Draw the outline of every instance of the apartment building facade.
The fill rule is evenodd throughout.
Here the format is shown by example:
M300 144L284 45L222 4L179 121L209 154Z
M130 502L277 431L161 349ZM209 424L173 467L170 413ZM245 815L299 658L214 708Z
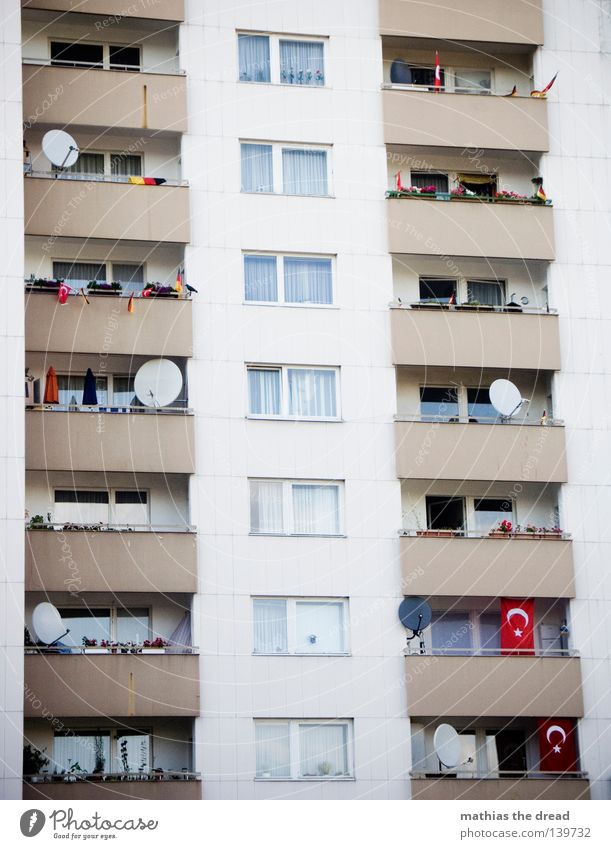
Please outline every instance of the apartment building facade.
M25 0L10 6L5 45L13 146L4 151L18 200L6 208L14 250L13 303L3 331L13 352L5 390L12 493L1 516L7 603L19 624L6 628L5 692L4 719L5 798L348 799L608 799L608 680L605 500L606 414L596 403L605 384L604 199L594 188L609 173L603 142L607 11L584 5L577 34L555 1L502 3L390 0L340 4L147 2ZM164 405L143 401L135 377L148 361L162 359L181 389ZM407 638L396 612L404 597L426 597L433 611L422 649ZM77 163L59 171L42 148L49 129L65 129L81 148ZM68 631L55 646L42 645L32 615L40 603L52 603ZM459 731L462 763L445 770L435 756L433 733L444 722ZM528 402L503 417L491 403L490 385L510 379ZM517 614L533 641L522 651L508 651L503 634ZM588 131L589 151L570 129L579 120ZM587 297L573 295L575 273L587 279ZM532 96L559 72L547 98ZM25 422L19 395L26 360ZM591 82L575 85L574 68Z

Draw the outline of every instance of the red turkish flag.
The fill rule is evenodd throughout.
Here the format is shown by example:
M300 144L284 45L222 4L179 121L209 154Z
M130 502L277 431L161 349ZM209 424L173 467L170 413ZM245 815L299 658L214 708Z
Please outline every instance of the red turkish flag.
M538 731L539 735L540 759L539 770L543 772L551 771L552 772L577 771L577 755L575 722L570 719L550 719L539 721Z
M437 91L441 90L441 72L438 53L436 50L435 64L434 89Z
M61 283L59 287L58 292L58 300L61 305L63 305L67 302L71 289L65 283Z
M506 598L501 598L501 650L503 654L534 654L534 599L519 600Z

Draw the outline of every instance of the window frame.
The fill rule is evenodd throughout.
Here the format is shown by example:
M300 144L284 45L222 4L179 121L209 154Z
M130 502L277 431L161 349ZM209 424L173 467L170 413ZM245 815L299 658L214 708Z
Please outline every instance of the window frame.
M145 166L145 156L144 151L127 152L123 150L108 150L88 149L81 149L82 154L90 154L103 156L104 160L104 168L102 174L90 174L87 172L80 173L67 170L64 173L75 179L79 179L102 180L112 182L128 183L129 178L127 175L116 175L112 174L111 163L112 157L118 155L139 157L141 164L141 175L146 173Z
M333 177L332 144L312 144L300 142L293 143L284 141L282 142L239 138L240 152L239 160L240 164L240 193L249 195L277 196L302 198L306 197L319 198L334 198ZM326 172L327 194L305 194L289 193L284 191L283 150L323 151L326 155ZM272 191L256 191L242 188L242 148L247 145L270 146L272 154Z
M277 537L322 538L332 539L345 537L345 514L344 499L345 481L341 480L299 479L285 479L261 477L248 477L249 495L249 510L251 505L252 491L251 486L253 482L277 483L282 485L282 509L283 531L259 531L253 530L251 520L249 515L249 535L260 537L268 536ZM295 524L293 506L293 495L292 490L294 485L304 485L336 487L338 492L338 503L337 520L338 531L334 533L306 533L294 531Z
M470 275L458 274L454 276L450 276L427 274L418 274L418 303L429 303L437 299L431 298L427 298L423 299L420 295L420 286L428 281L455 282L456 301L458 305L469 303L469 283L481 283L494 284L498 285L501 290L503 303L501 306L495 306L495 309L503 309L507 300L508 282L507 278L479 277L476 275ZM436 301L439 303L447 303L443 301Z
M153 727L140 727L132 729L123 729L116 727L101 727L95 728L89 726L82 728L73 728L62 731L55 731L53 735L53 747L57 738L64 737L108 737L109 762L106 766L110 767L103 770L99 775L118 774L126 774L121 770L117 770L113 767L120 762L120 747L117 741L125 735L126 731L132 731L136 734L149 736L149 749L148 753L149 769L144 774L152 771L155 757ZM55 768L54 772L59 769L55 748L53 748L52 758Z
M340 366L301 365L283 364L268 364L246 363L246 387L247 401L246 406L248 419L279 420L325 422L342 422L340 390ZM291 413L289 409L289 373L291 371L323 371L335 373L335 402L336 412L335 416L301 416ZM252 413L251 408L249 371L267 371L280 373L280 414L264 413Z
M318 719L306 718L300 719L288 718L256 718L253 722L255 732L253 736L254 744L255 764L254 781L351 781L355 780L354 747L354 720L350 718L326 718ZM300 771L301 760L299 728L306 725L320 726L318 725L341 726L346 727L346 755L347 773L339 776L323 775L314 776L302 775ZM274 777L257 774L256 764L258 756L256 736L256 726L262 724L281 726L286 726L289 745L289 775Z
M122 262L106 259L98 261L94 259L90 260L82 258L77 259L52 257L51 261L54 277L55 275L54 264L58 263L76 265L82 264L104 266L105 270L104 282L117 280L114 273L114 265L131 265L143 268L143 284L136 283L136 285L144 287L147 276L147 268L146 261L138 262ZM124 286L130 284L119 280ZM133 291L140 291L137 288ZM124 287L123 295L126 291Z
M330 40L329 36L299 35L261 31L253 31L237 29L236 34L237 82L241 84L268 85L275 85L303 89L321 89L330 88L328 68L329 67L328 54ZM322 85L305 85L282 81L280 70L280 41L298 41L308 43L321 43L323 47L323 69L324 79ZM267 37L269 46L270 76L270 81L244 80L240 79L240 59L239 36L260 36Z
M119 611L124 610L128 611L136 608L147 611L149 625L147 633L143 634L141 642L145 640L150 640L155 631L153 621L153 607L149 604L134 605L124 606L111 604L95 606L89 606L85 608L68 603L64 604L58 604L58 611L82 611L85 609L94 614L93 619L97 610L109 610L109 638L111 642L118 642L118 625ZM76 647L83 645L80 643L76 643Z
M143 45L140 43L129 43L123 44L115 42L91 40L76 40L63 37L59 37L47 36L47 48L48 62L55 67L71 67L83 70L90 68L96 70L110 70L119 72L136 73L143 73ZM51 43L71 45L77 44L95 47L102 47L102 61L101 66L95 65L75 65L74 63L57 61L52 59ZM140 58L140 63L138 67L134 66L127 69L121 66L117 67L110 64L110 47L117 48L129 48L138 49Z
M350 639L349 599L345 597L309 597L273 596L258 595L251 597L252 607L253 635L253 656L282 657L291 656L300 657L319 656L338 657L351 656ZM344 648L339 651L309 651L305 652L297 650L297 606L302 603L329 604L341 605L342 615L342 641ZM257 651L255 639L255 602L260 601L271 601L285 601L285 615L287 638L287 650L282 652Z
M285 306L293 308L309 308L324 309L337 308L336 299L336 265L337 255L329 254L321 254L263 251L256 250L242 250L243 262L243 304L261 306ZM285 274L285 261L287 259L311 259L328 260L330 264L331 276L331 301L327 303L300 301L286 301ZM277 300L246 300L246 259L252 256L273 257L276 261L276 289L278 296Z
M426 653L432 656L469 657L479 656L490 657L498 657L502 655L500 644L501 612L468 607L453 607L446 610L433 610L433 615L431 623L424 632L425 645L427 642L430 650ZM433 642L433 623L436 617L443 618L446 614L450 614L463 616L467 624L470 637L471 647L467 650L452 651L451 648L435 649ZM488 650L484 651L484 642L482 638L482 628L480 620L485 616L498 616L499 632L499 649L494 651Z
M128 486L108 487L75 486L71 487L66 485L53 485L53 507L55 510L55 505L63 502L56 502L55 495L57 491L92 492L102 492L108 494L108 517L105 524L125 526L126 523L118 523L113 520L116 518L113 507L114 506L117 492L142 492L146 494L146 502L148 517L148 525L151 526L151 492L150 488L144 487L132 487Z

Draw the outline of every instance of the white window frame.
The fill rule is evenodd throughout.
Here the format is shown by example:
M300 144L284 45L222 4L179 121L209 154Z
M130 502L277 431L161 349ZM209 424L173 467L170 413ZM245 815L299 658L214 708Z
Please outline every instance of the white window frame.
M314 36L273 33L261 31L236 30L236 41L237 81L242 84L267 85L282 85L290 88L309 89L321 89L330 88L328 69L329 65L328 58L330 40L328 36ZM324 81L322 85L301 85L282 81L280 77L280 41L299 41L309 43L322 43L323 50ZM239 70L240 66L239 47L239 35L248 36L261 36L269 38L270 76L270 81L257 81L241 80Z
M134 262L128 261L122 262L104 259L105 260L88 259L80 258L78 259L54 257L51 259L52 267L54 263L69 263L74 265L79 264L95 264L106 267L104 281L109 282L115 280L114 271L114 265L130 265L143 268L143 275L146 282L147 272L147 268L145 260L141 262L135 261Z
M282 531L257 531L249 530L249 534L255 536L272 536L281 537L292 536L310 538L340 538L345 537L344 528L344 481L337 480L295 479L283 479L259 477L248 478L249 490L249 510L250 507L251 483L256 482L277 483L282 484L283 514L284 527ZM294 531L294 523L292 489L293 485L335 486L338 490L338 532L331 534L316 533L310 534Z
M111 171L111 157L115 155L136 156L140 158L141 162L141 174L145 175L145 156L144 151L107 150L87 149L80 151L84 154L102 155L104 158L104 169L103 174L98 174L90 175L86 173L81 174L69 172L65 172L72 178L79 179L86 179L90 176L92 180L112 177L112 180L118 182L127 182L130 178L126 176L122 177L117 175L113 175Z
M335 366L268 364L246 363L246 369L247 419L261 419L328 422L341 421L340 384L340 367ZM336 416L299 416L290 413L288 406L289 402L289 395L288 374L289 370L300 371L326 371L335 373L335 394ZM280 372L280 414L264 413L260 414L251 412L249 374L250 370Z
M253 737L255 744L255 781L343 781L355 779L354 760L354 720L341 718L335 719L324 718L320 719L293 719L279 718L277 719L255 719L253 724L284 725L288 726L290 775L283 777L267 777L256 774L256 736L253 732ZM346 775L336 776L304 776L300 774L300 727L306 725L320 725L322 724L343 726L347 728L346 739L346 759L348 771Z
M284 306L294 308L307 308L324 309L337 308L336 301L336 267L337 255L327 254L280 252L253 250L242 250L242 256L243 294L244 292L243 304L261 306ZM286 300L284 262L287 259L314 259L329 260L331 267L331 303L295 302ZM245 273L246 257L257 256L272 257L276 259L276 286L278 297L276 301L265 301L247 300L245 296L246 277Z
M469 283L495 283L502 287L504 300L508 298L508 280L505 278L494 278L493 276L481 277L474 275L448 275L420 274L418 277L418 287L421 281L453 281L456 285L456 296L457 304L460 305L468 302L469 294L468 287ZM418 299L420 300L420 288L418 288Z
M143 45L139 43L121 43L113 41L104 42L79 39L71 39L64 37L59 37L47 36L48 58L49 63L52 63L51 43L71 44L75 44L79 43L94 47L102 47L103 52L102 59L102 66L100 70L122 71L123 69L115 67L111 67L110 60L110 47L138 49L140 58L139 67L133 67L129 69L128 73L139 73L143 72ZM76 65L75 70L82 69L86 69L85 65L82 66ZM59 63L56 67L63 67ZM68 63L66 67L72 67Z
M468 412L469 407L468 396L468 389L481 389L490 388L483 385L480 387L466 384L452 385L436 383L419 383L418 388L418 416L422 416L420 393L420 389L447 388L452 389L456 391L458 407L458 420L467 424L470 417ZM498 419L498 423L502 424L500 415L495 418ZM488 424L494 424L495 422L489 420ZM496 496L490 496L491 499Z
M78 485L59 485L53 484L53 509L55 509L56 502L55 497L55 492L59 490L81 492L103 492L108 494L108 513L107 524L116 524L113 506L115 503L115 497L117 492L145 492L147 499L146 503L148 518L148 525L151 525L151 490L145 487L136 488L127 486L111 487L106 488L102 487L90 487ZM118 523L123 527L125 523Z
M517 522L517 503L515 498L509 497L503 495L499 496L491 494L481 495L463 495L458 494L446 496L448 499L461 499L463 503L463 510L464 526L467 532L476 533L475 508L475 502L488 499L493 500L503 500L511 503L511 512L507 518L514 526ZM428 509L425 517L427 530L429 523ZM436 494L428 493L434 497L446 497L442 495L436 496ZM425 498L425 511L426 509L426 496Z
M412 185L412 172L421 175L429 172L434 175L447 175L448 181L448 193L458 187L458 174L464 175L469 174L477 175L477 171L470 171L467 167L463 170L450 170L442 168L409 168L409 181L408 185ZM495 170L485 175L496 179L496 192L504 190L504 185L501 181L501 177L498 171ZM435 275L420 275L432 279ZM449 275L447 279L458 279L454 276ZM475 276L468 279L477 280ZM492 278L481 278L488 281ZM444 279L441 275L440 279Z
M350 656L349 637L349 612L348 599L339 597L295 597L273 596L252 596L253 625L253 656L285 656L289 655L306 657L313 656ZM344 648L340 651L333 652L323 651L313 651L303 652L297 651L297 606L301 603L330 604L341 605L342 611L342 631ZM254 642L255 614L254 616L255 602L260 601L284 601L286 605L287 652L266 652L257 650Z
M155 631L153 621L153 607L149 604L144 604L140 605L136 604L119 606L110 604L106 605L100 604L86 608L94 612L97 610L109 610L110 630L110 638L111 642L116 642L118 638L118 612L123 609L130 610L134 608L139 608L147 611L149 623L148 633L142 635L142 641L151 639ZM84 608L69 604L57 604L58 608L65 610L81 610Z
M280 142L239 138L240 152L239 160L240 164L240 193L250 195L281 195L287 197L333 198L333 169L332 154L333 146L329 144L315 144ZM284 192L284 182L283 175L282 154L284 149L289 150L301 149L299 150L326 151L327 189L327 194L307 194L303 195ZM251 144L269 146L272 150L272 192L259 192L242 189L241 184L241 161L242 145Z

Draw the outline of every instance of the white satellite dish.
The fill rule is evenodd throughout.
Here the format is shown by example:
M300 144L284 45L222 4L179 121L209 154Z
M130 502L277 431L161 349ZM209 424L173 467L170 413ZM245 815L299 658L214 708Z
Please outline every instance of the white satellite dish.
M459 764L461 755L461 743L460 738L456 730L450 724L441 724L435 730L433 743L436 754L441 765L449 768L453 768Z
M62 637L69 633L69 629L66 629L59 613L53 604L46 602L42 602L35 607L32 614L32 628L38 640L47 645L51 645L55 643Z
M508 418L512 416L523 404L523 400L517 387L511 381L504 379L497 379L491 385L489 389L489 395L492 406L498 411L501 416Z
M182 388L183 382L182 375L177 365L169 359L160 358L147 361L141 366L134 378L134 390L137 397L145 406L154 407L163 407L172 403L178 396Z
M75 164L78 158L80 152L78 146L72 136L63 130L50 130L43 136L42 143L42 148L45 155L53 164L62 168L66 168Z

